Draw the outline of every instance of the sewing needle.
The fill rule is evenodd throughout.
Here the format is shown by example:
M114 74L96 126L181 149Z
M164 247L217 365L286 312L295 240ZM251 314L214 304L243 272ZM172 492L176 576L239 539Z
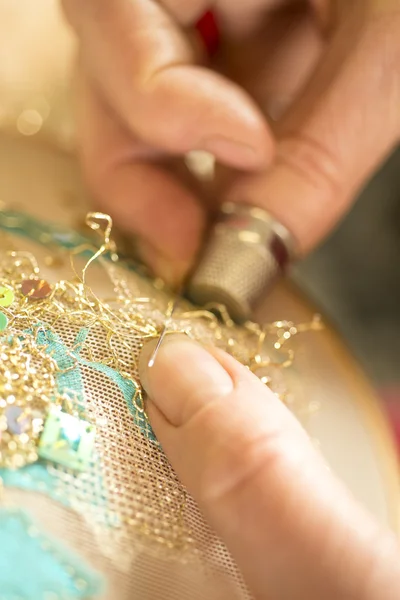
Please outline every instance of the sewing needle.
M164 325L156 346L152 355L149 361L148 366L150 368L154 366L155 360L168 329L172 321L173 314L178 303L180 296L181 291L180 289L175 298L169 302L168 307L166 312Z

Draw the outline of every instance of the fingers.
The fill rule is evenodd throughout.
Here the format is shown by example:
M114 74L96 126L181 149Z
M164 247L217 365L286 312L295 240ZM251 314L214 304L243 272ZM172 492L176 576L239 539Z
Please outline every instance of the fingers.
M381 534L370 520L353 502L325 467L302 428L279 400L261 384L259 380L232 358L217 350L207 351L184 336L168 336L162 345L152 368L147 366L154 349L154 343L144 347L140 369L142 382L150 397L147 408L155 433L178 475L198 503L211 524L230 549L256 598L307 600L311 598L373 600L395 600L400 592L400 578L397 546L389 535Z
M166 8L170 15L172 15L179 24L186 26L192 26L201 18L204 13L210 9L210 2L207 0L191 0L188 2L183 3L179 0L160 0L160 4Z
M308 251L329 231L348 208L358 189L397 143L400 135L400 70L398 66L400 58L400 46L398 34L400 26L400 11L385 14L384 3L379 5L379 13L366 9L365 2L354 3L334 35L327 51L310 82L292 108L277 126L278 144L274 163L264 174L238 177L227 192L227 199L237 202L247 202L266 208L296 236L301 253Z
M80 101L77 113L80 146L79 150L86 180L97 201L97 206L112 216L119 229L135 237L135 245L141 259L170 285L174 285L182 279L191 265L200 245L206 221L205 211L191 189L185 186L182 179L178 180L156 151L130 135L104 104L85 77L81 76L79 80Z
M193 150L203 150L213 153L221 161L234 167L256 169L265 166L271 159L273 147L272 138L262 114L247 94L240 88L220 75L195 65L196 57L190 41L162 5L150 0L113 0L89 0L84 3L76 0L65 0L66 10L81 40L82 59L89 68L97 87L128 129L148 144L170 153L183 153Z
M337 2L330 0L310 0L310 4L314 11L320 25L324 31L328 31L332 23L335 13L334 9Z

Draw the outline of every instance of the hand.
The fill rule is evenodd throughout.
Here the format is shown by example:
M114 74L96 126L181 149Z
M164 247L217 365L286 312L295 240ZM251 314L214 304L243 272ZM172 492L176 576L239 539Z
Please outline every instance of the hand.
M400 0L246 0L217 0L213 3L221 26L223 44L212 64L207 64L193 25L210 5L204 0L64 0L65 10L80 39L80 89L79 118L80 149L86 179L101 208L110 213L126 232L137 234L143 258L166 279L178 280L190 267L200 247L209 218L222 200L247 202L266 208L294 234L301 253L309 250L324 236L348 207L357 190L400 139ZM190 150L209 150L228 170L216 188L203 188L187 170L182 156ZM268 114L282 117L271 123Z
M208 351L180 334L165 337L153 367L147 366L154 348L154 342L144 347L141 358L141 380L149 396L147 411L157 437L181 480L197 502L209 522L227 545L257 600L397 600L400 596L400 553L395 537L378 526L349 495L328 469L297 421L281 402L251 372L224 353L215 349Z

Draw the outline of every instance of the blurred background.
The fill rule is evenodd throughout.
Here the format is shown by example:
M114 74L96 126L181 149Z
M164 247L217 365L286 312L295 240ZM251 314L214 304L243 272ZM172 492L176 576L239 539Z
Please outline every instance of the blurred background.
M397 151L367 186L347 217L321 247L294 269L293 277L323 312L331 319L363 366L389 410L400 440L400 151ZM38 136L68 152L74 149L74 130L70 110L70 75L75 49L74 39L63 23L58 0L0 0L0 130L28 137Z
M389 411L400 443L400 151L398 150L367 185L351 211L331 236L295 270L294 277L299 283L333 321L368 374Z

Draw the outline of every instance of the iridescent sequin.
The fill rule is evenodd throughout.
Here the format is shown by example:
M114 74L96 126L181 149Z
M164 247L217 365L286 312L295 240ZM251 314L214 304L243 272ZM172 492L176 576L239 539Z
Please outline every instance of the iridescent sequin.
M51 293L51 287L49 283L42 279L30 279L22 281L21 290L22 294L30 299L34 300L38 300L47 298Z
M86 470L92 459L95 441L95 427L86 421L58 410L52 410L46 420L43 432L39 444L39 457L46 460L62 465L72 470L78 471L82 471Z
M4 416L6 420L7 430L12 434L16 435L20 435L26 432L31 426L31 422L29 418L21 407L17 406L8 406L4 412Z

